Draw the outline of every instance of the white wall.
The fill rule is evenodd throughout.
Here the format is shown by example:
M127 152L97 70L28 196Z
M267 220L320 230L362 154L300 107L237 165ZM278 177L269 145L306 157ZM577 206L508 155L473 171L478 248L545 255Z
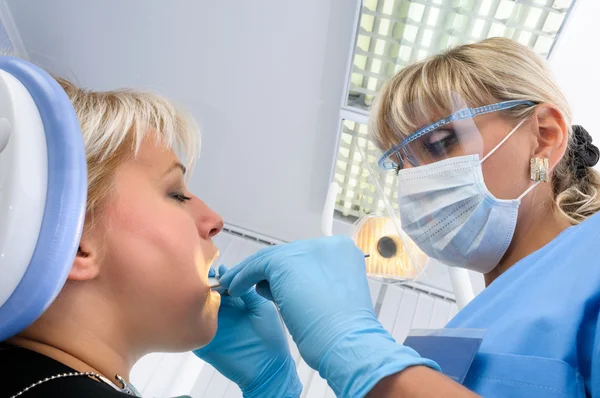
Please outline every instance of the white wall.
M600 13L600 2L596 0L577 0L571 13L570 20L566 25L550 57L550 64L557 80L565 94L571 106L574 118L574 124L580 124L586 128L594 138L596 144L600 144L600 126L598 100L600 92L600 72L598 67L600 63L598 24L598 17Z
M10 48L12 47L10 41L2 24L0 24L0 48Z
M0 23L0 54L10 54L13 48L12 49L12 44L2 23Z
M131 87L155 89L184 104L200 122L204 139L203 152L190 187L231 224L284 240L319 236L320 215L326 194L331 162L334 154L341 92L345 78L345 64L353 27L353 17L357 0L248 1L164 0L105 0L101 1L57 0L36 2L20 0L6 0L31 59L68 78L76 77L78 83L97 89Z

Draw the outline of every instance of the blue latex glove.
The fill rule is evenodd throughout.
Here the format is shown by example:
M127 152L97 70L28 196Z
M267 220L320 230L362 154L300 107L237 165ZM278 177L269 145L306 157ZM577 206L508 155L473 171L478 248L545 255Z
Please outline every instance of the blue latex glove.
M218 319L218 328L215 338L206 346L193 352L200 358L210 364L222 374L237 384L243 392L244 397L273 397L298 398L303 390L296 371L296 366L290 353L287 338L279 315L273 303L258 295L254 289L246 289L238 298L222 295ZM221 275L228 270L222 265L218 270ZM214 278L215 272L211 269L209 276Z
M269 247L258 252L223 275L220 281L232 296L240 296L257 283L259 293L274 300L304 360L323 377L338 396L347 397L361 397L367 394L381 379L414 365L424 365L440 370L435 362L421 357L412 349L397 343L376 318L370 295L366 274L364 255L348 237L328 237Z

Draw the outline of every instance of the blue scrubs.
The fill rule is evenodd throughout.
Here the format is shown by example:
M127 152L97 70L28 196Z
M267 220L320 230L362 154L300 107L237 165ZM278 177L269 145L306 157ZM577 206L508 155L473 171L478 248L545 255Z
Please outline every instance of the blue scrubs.
M579 225L569 228L544 247L518 262L499 277L467 306L448 324L447 328L479 328L487 330L484 340L465 381L465 386L486 397L600 397L600 214L596 214Z

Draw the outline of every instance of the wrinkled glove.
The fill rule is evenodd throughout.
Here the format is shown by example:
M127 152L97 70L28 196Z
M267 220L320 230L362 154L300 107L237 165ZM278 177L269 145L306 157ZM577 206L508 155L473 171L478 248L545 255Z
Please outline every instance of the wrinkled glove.
M327 237L268 247L258 252L224 274L220 280L232 297L247 294L248 289L257 284L257 289L260 294L273 300L279 308L283 319L307 364L318 371L338 396L347 397L361 397L367 394L381 379L414 365L424 365L439 370L439 366L433 361L420 357L414 350L397 343L376 318L370 295L366 274L364 255L348 237Z
M281 319L273 303L258 295L255 290L249 288L239 294L239 298L222 295L218 319L218 329L215 337L206 347L193 351L195 355L210 364L223 375L237 384L245 397L273 397L296 398L300 396L302 388L290 350ZM227 271L226 266L220 266L219 271L220 275ZM214 277L215 273L212 269L208 276Z

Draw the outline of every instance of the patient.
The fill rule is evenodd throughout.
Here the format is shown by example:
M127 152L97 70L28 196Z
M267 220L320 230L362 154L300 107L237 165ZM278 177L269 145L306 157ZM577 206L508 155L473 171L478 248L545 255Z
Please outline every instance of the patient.
M47 377L74 372L94 372L94 377L63 377L32 388L24 397L49 396L73 397L124 396L113 385L127 389L126 381L133 364L142 356L152 351L183 352L205 345L215 336L220 296L209 289L207 277L209 268L218 252L211 239L222 230L223 220L202 201L187 190L185 182L186 169L191 168L196 155L198 140L193 122L181 111L159 96L131 91L94 92L80 89L67 81L58 79L71 99L81 124L88 164L88 195L86 221L80 247L67 282L55 301L35 323L15 337L0 345L0 367L3 371L0 396L10 396ZM181 163L175 151L183 151L188 160Z

